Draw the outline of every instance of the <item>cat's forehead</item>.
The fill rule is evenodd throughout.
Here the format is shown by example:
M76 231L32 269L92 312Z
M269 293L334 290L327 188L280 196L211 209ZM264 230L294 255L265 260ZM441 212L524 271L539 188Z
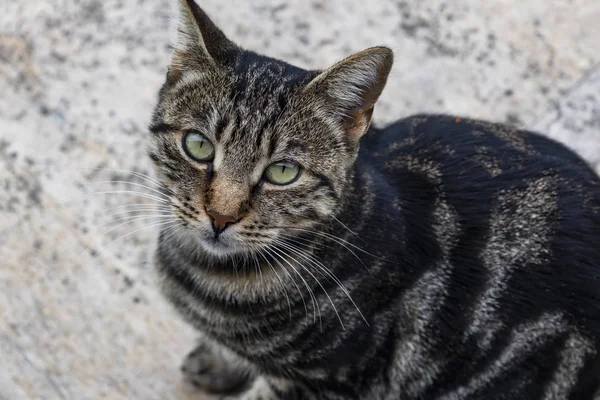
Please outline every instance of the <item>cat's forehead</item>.
M298 86L309 79L315 76L316 71L308 71L280 60L266 56L260 55L250 51L243 51L239 53L231 67L232 74L237 77L239 82L245 85L248 89L252 89L257 83L262 86L277 87L281 85L286 86Z
M295 129L287 120L294 115L294 109L287 109L276 101L263 99L261 104L250 103L246 105L243 99L230 110L219 115L220 120L213 128L218 147L226 157L226 163L228 167L240 169L240 172L250 166L280 159L302 157L305 149L302 145L302 133Z
M284 110L290 99L302 84L314 74L278 60L249 53L241 55L230 71L230 76L232 83L226 94L226 100L239 116L245 112L251 117L262 117L268 119L278 115Z
M231 84L222 93L223 98L219 99L219 106L215 108L214 128L216 138L232 152L251 159L251 155L262 156L272 156L274 152L289 146L289 143L294 141L292 123L299 109L305 106L296 94L303 84L313 76L314 72L306 71L280 61L251 53L247 53L239 59L231 71Z

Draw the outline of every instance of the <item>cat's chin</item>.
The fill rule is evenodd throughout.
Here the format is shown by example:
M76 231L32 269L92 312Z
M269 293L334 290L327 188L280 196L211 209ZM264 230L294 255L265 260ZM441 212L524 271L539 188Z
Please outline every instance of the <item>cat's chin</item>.
M220 239L211 237L198 237L198 241L202 249L209 255L216 257L225 257L235 255L239 255L248 252L248 249L239 245L232 245L227 243Z

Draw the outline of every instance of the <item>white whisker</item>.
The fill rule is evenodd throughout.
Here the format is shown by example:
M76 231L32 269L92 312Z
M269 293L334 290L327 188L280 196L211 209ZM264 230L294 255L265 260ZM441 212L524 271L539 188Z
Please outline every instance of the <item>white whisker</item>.
M364 267L368 269L366 265L350 247L351 247L359 251L382 261L388 261L371 253L347 241L329 233L301 228L293 227L284 227L287 229L296 230L310 233L326 238L330 239L336 242L344 247L359 260Z
M299 245L310 247L312 249L316 249L331 248L331 245L327 245L323 242L319 242L306 238L300 237L296 235L287 234L280 231L279 236L284 237L286 240L291 241Z
M123 194L141 197L157 201L162 203L169 204L170 204L169 201L165 200L166 199L156 197L156 196L141 192L131 191L103 191L99 192L96 192L88 193L87 196L105 194Z
M275 267L273 267L273 266L266 256L260 251L256 252L261 256L263 257L267 264L270 268L275 274L284 292L288 306L289 314L289 319L291 323L292 317L291 302L286 288L281 278L277 272ZM256 246L252 246L253 248Z
M289 250L302 257L312 264L318 268L328 276L339 286L342 291L348 298L367 325L370 326L367 320L360 310L347 289L335 274L313 255L292 244L277 240L278 244L281 246L285 246Z
M146 207L138 207L122 211L112 213L104 215L103 217L106 218L112 217L118 215L135 213L142 212L148 212L155 211L159 213L170 212L171 214L172 210L173 209L167 208L158 208L155 206L150 206ZM161 214L156 214L159 215Z
M258 276L260 272L261 281L262 279L262 272L259 261L258 260L254 252L251 253L251 255L255 264L255 268L256 278L258 281Z
M169 232L169 234L165 236L157 242L157 243L156 247L160 246L164 242L183 230L184 226L176 223L171 226L167 227L163 232L163 234L167 232Z
M133 222L139 220L154 218L155 217L159 219L168 218L172 217L173 219L178 217L174 215L170 213L166 214L155 214L135 215L114 219L100 223L98 226L104 226L113 223L121 222L122 221L127 221L118 226L121 226L127 223Z
M322 317L320 307L317 299L314 293L302 275L299 272L298 274L301 278L305 284L308 290L310 295L313 302L313 322L316 322L316 312L318 312L319 320L321 329L322 331ZM297 271L289 261L284 257L288 256L284 251L280 251L277 246L272 246L271 250L277 253L281 259L285 261L289 265L296 271ZM329 296L320 283L317 278L300 263L297 264L313 277L325 292L329 299ZM298 261L294 258L290 257L296 262ZM335 310L335 305L332 304ZM337 315L337 309L336 312Z
M132 222L134 222L138 220L142 220L149 219L157 217L153 215L150 216L146 216L141 218L137 218L130 220L124 222L119 224L118 225L111 228L102 234L101 233L101 237L105 236L109 233L117 229L122 226L126 225ZM160 219L165 219L176 220L179 218L178 217L171 215L167 216L164 216Z
M338 241L333 238L328 237L326 236L320 235L318 234L322 232L310 232L323 237L325 237L324 238L333 240L336 243L340 245L350 252L365 268L368 272L368 269L366 265L358 256L355 252L343 243ZM318 242L312 241L311 244L316 245L321 244ZM291 237L288 235L281 235L287 238ZM373 255L373 256L377 258L377 257Z
M146 202L142 203L137 203L121 205L113 207L108 208L104 211L108 212L122 209L125 210L132 208L141 207L146 207L155 209L159 210L162 209L171 210L171 207L151 202Z
M302 294L300 287L295 280L283 265L276 257L268 248L265 248L264 251L273 258L273 259L282 269L286 273L297 289L297 290L300 295L303 304L305 309L306 321L308 324L308 309L307 304ZM303 278L300 274L300 277L304 282L306 285L306 280L305 282ZM298 271L297 271L292 267L295 272L299 275Z
M117 169L106 167L99 168L77 168L81 170L93 171L91 172L108 171L122 173L127 174L138 177L145 180L158 186L165 187L166 189L166 186L158 180L140 172L134 171L133 170Z
M104 245L106 247L119 240L121 240L131 235L144 229L148 229L149 228L163 226L169 224L174 224L178 221L163 221L153 224L147 225L143 227L134 230L115 239Z
M150 187L146 185L140 183L127 181L119 180L115 180L113 181L97 181L93 183L102 184L125 184L134 186L144 188L158 194L159 195L163 198L167 200L170 198L162 192L156 189Z
M347 230L352 234L365 243L364 242L364 240L360 238L358 234L352 230L338 219L335 216L331 215L331 217L343 227Z

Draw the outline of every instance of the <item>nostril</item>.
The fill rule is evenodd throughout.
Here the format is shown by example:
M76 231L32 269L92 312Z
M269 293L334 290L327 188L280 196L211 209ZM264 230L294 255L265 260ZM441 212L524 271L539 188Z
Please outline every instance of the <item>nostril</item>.
M211 220L212 224L214 230L217 235L226 229L230 225L238 221L238 218L234 217L235 216L226 215L213 211L206 210L207 214Z

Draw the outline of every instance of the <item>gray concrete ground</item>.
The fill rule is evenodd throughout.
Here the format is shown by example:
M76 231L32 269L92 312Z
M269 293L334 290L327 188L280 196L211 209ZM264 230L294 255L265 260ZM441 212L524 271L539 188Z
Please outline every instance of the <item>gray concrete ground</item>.
M150 219L119 226L109 215L111 207L152 201L131 196L91 193L114 190L144 190L132 185L102 183L111 180L142 181L128 171L152 173L143 148L149 116L168 61L169 0L78 0L14 1L0 0L0 399L201 399L181 382L177 365L193 343L194 335L158 294L150 264L156 228L148 227ZM600 68L593 68L600 58L600 3L596 0L506 0L487 2L476 0L369 1L353 0L201 0L201 4L231 38L246 47L308 67L323 67L369 45L386 44L396 51L396 65L375 117L380 124L417 111L451 112L539 129L577 150L600 170Z

